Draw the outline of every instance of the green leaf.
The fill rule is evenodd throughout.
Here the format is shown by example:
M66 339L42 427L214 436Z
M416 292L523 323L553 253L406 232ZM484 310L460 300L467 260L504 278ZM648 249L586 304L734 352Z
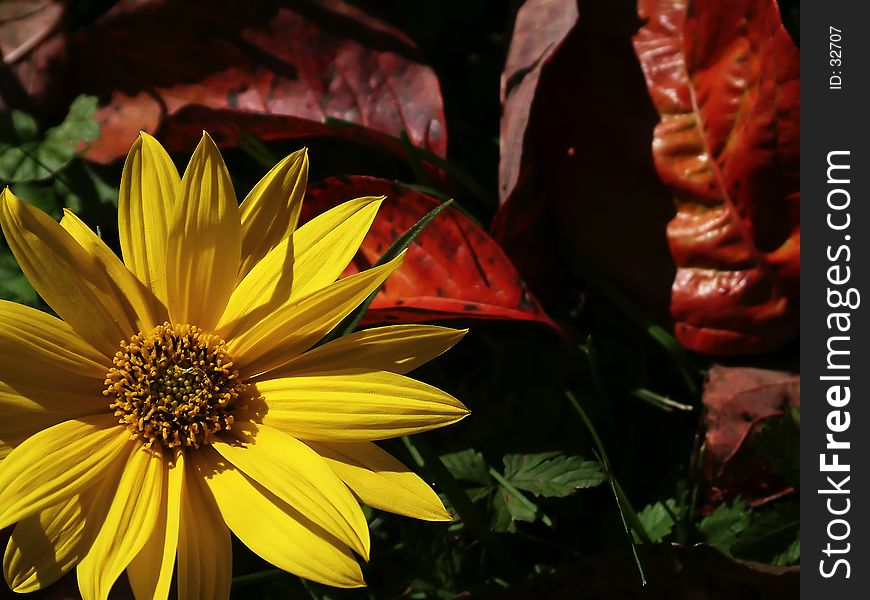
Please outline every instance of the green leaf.
M798 563L800 559L800 535L799 530L794 540L785 551L773 557L771 564L778 566L786 566Z
M538 516L538 512L509 491L503 488L493 496L493 514L492 527L494 531L505 532L516 532L516 521L522 521L532 523L536 521Z
M33 119L24 113L14 112L0 124L0 181L7 183L45 180L52 177L74 158L81 143L95 140L99 134L99 126L94 118L97 105L97 97L87 96L80 96L73 101L67 116L61 124L48 130L42 139L38 138L36 123Z
M13 110L8 112L0 112L0 144L7 144L15 146L38 140L39 129L35 119L26 113L17 110Z
M440 460L455 478L461 480L481 484L487 486L492 485L492 480L488 472L488 468L485 460L481 453L473 449L467 449L462 451L440 456Z
M778 502L772 506L752 511L750 524L740 535L738 540L731 549L734 556L738 558L770 563L779 555L787 552L789 548L799 534L800 526L799 504L795 502Z
M745 501L737 498L732 505L722 504L712 513L700 521L698 528L700 532L709 544L715 547L728 556L732 556L732 548L737 541L740 534L749 526L751 518L748 507Z
M3 299L39 308L41 306L39 297L20 270L14 257L8 249L4 248L0 248L0 299Z
M675 524L673 515L677 514L678 510L677 504L675 499L671 498L666 500L666 505L660 501L647 506L638 513L638 518L646 531L650 539L654 543L658 543L671 534ZM635 541L639 543L640 540L635 533Z
M503 460L505 466L504 477L516 487L532 493L536 496L553 497L564 497L581 488L595 487L607 479L597 462L586 460L579 456L567 456L555 452L525 455L515 454L505 456Z

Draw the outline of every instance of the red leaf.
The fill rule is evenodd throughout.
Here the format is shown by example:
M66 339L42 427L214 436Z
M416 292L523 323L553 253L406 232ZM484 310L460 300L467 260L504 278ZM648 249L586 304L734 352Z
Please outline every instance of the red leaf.
M190 149L205 127L222 146L235 143L247 132L265 140L327 135L343 137L375 145L396 153L404 153L400 135L405 131L412 143L443 157L446 151L446 133L440 87L432 70L416 60L416 47L402 33L340 0L312 0L288 4L273 0L250 2L173 2L157 0L122 0L92 26L69 38L63 72L67 85L54 85L67 99L79 93L97 94L103 102L98 114L103 136L86 151L88 159L106 163L124 155L140 129L156 133L172 151ZM349 122L351 126L324 124L326 118Z
M791 406L800 407L800 376L792 373L756 368L714 366L709 371L703 397L705 412L704 422L706 430L704 471L714 490L714 500L740 495L751 501L760 502L785 491L778 478L769 471L761 458L753 453L751 446L751 434L763 420L785 414Z
M13 64L25 56L59 28L64 12L64 7L62 3L56 0L4 0L0 5L0 54L6 64Z
M389 278L384 289L372 304L364 322L418 322L454 318L475 318L537 321L558 329L529 292L514 267L498 245L485 232L459 211L448 206L423 232L409 248L403 266ZM330 178L309 187L302 215L303 220L354 197L383 195L387 197L357 256L345 274L369 268L396 239L441 202L430 196L383 179L355 176Z
M63 39L59 32L63 24L65 8L64 3L58 0L5 0L0 3L0 73L0 110L14 108L32 110L29 94L46 85L45 64L56 56L63 46Z
M679 210L667 228L670 248L678 268L672 290L672 309L678 340L693 350L723 355L756 353L775 349L794 337L798 330L799 227L799 52L783 27L775 0L736 0L728 2L709 0L640 0L639 13L650 20L634 40L653 100L661 116L653 146L657 169L663 181L673 188Z
M493 224L493 236L502 244L537 295L545 300L565 288L565 276L576 263L599 275L663 322L668 320L670 289L674 269L665 238L665 225L673 214L672 199L655 172L649 146L657 116L648 95L630 39L638 27L635 10L629 3L589 0L537 0L526 2L518 14L504 75L500 187L502 205Z

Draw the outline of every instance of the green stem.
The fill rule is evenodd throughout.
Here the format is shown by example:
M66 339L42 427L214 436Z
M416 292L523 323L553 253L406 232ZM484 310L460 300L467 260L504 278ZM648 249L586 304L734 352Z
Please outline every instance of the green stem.
M629 394L662 410L669 412L676 410L690 412L694 410L693 406L681 403L647 389L641 388L627 390Z
M392 243L372 267L382 266L395 258L402 252L407 249L436 216L453 203L452 199L446 201L434 208ZM318 346L353 332L359 324L373 301L379 292L380 288L374 291L351 313L346 317L328 334L319 342Z
M254 160L264 167L270 169L276 165L278 160L264 144L255 136L248 132L246 132L239 141L239 148L247 154Z
M553 526L552 520L545 514L541 511L537 504L530 500L517 488L501 475L498 471L489 466L488 470L489 474L503 487L515 497L515 499L535 514L540 516L542 522L549 527Z
M638 326L670 356L690 396L695 397L699 392L696 376L687 352L668 331L656 323L628 298L587 265L577 264L578 269L590 288L599 293L609 302L617 306L621 313Z
M280 569L271 569L269 570L243 575L233 578L232 583L232 588L240 588L280 579L291 576L290 574Z
M650 544L651 540L648 534L614 475L604 446L594 426L585 411L570 390L565 390L564 393L584 423L592 438L601 464L609 481L616 500L617 506L630 547L643 585L646 585L646 578L631 531L633 528L643 543Z

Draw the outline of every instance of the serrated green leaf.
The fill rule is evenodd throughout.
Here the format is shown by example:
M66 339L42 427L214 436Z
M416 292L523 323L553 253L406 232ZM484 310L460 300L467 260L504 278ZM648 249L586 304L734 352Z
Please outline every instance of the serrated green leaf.
M504 456L505 478L518 488L530 492L536 496L553 497L563 497L569 495L578 489L593 487L601 484L606 478L598 463L586 460L579 456L568 456L557 453L550 452L525 455L516 454Z
M671 534L675 523L672 515L677 513L678 508L675 499L666 499L667 509L661 501L647 506L638 513L638 518L642 524L652 542L658 543ZM640 539L634 533L635 541L639 543Z
M67 116L61 124L48 130L41 140L36 134L36 122L24 113L13 113L0 128L0 180L5 184L17 182L38 181L52 177L74 158L80 143L92 141L99 136L99 127L94 117L98 99L88 96L80 96L73 101Z
M80 95L72 102L67 116L61 124L48 130L46 139L58 144L62 143L75 146L82 142L94 141L99 135L99 126L94 118L98 102L95 96Z
M538 516L536 511L525 503L519 501L517 497L507 490L500 488L493 497L493 509L492 530L499 532L516 532L516 521L523 521L531 523L536 521Z
M750 524L750 515L748 507L745 501L737 498L732 505L722 504L712 513L702 519L698 526L700 532L709 544L715 547L728 556L732 556L732 548L737 541L739 536Z
M491 486L493 482L488 472L488 468L485 460L481 453L473 449L467 449L462 451L440 456L440 460L455 478L461 480L480 484L486 486Z

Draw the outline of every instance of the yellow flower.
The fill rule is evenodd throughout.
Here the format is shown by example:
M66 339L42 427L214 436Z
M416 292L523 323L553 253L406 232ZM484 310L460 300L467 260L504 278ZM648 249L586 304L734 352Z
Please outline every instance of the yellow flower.
M222 157L205 133L181 179L160 143L143 133L133 146L125 163L119 201L121 260L77 217L68 211L59 223L5 191L0 198L0 226L26 277L59 318L3 300L0 309L0 530L15 524L3 561L5 580L19 593L44 588L77 564L78 585L84 599L104 599L125 568L137 599L167 597L177 556L177 584L180 599L227 598L231 580L231 531L252 550L277 567L312 580L345 588L365 585L354 553L369 559L369 531L358 501L380 509L427 520L450 520L436 494L420 479L372 441L428 430L458 421L469 412L455 397L403 375L451 347L465 332L434 326L403 325L365 330L310 349L401 265L402 258L336 281L363 240L382 199L367 196L342 204L295 229L308 174L305 151L290 155L265 176L239 206Z

